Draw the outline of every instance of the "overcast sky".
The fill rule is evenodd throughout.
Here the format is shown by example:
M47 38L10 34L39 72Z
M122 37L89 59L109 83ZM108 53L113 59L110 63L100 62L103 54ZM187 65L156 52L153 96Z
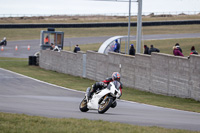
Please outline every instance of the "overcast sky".
M82 0L6 0L3 2L1 2L0 7L0 14L70 14L97 14L116 13L128 13L128 2L108 2L102 1ZM200 0L143 0L143 12L167 12L186 11L200 11ZM135 2L133 3L132 4L132 13L136 13L137 11L137 3Z

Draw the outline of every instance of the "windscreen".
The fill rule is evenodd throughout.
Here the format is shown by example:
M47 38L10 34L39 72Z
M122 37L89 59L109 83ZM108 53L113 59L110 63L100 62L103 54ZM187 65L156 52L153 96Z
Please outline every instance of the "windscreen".
M119 90L120 86L120 83L119 82L115 80L114 82L113 80L113 84L114 84L116 89Z

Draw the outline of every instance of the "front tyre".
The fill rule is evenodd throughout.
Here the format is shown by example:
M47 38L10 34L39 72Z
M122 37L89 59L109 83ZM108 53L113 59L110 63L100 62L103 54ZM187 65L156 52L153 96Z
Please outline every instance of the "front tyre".
M112 103L111 108L115 108L117 106L117 102L115 101L116 102Z
M82 112L86 112L90 109L87 108L87 103L86 96L81 102L79 106L79 108Z
M98 113L102 114L106 112L110 107L112 105L113 99L109 97L105 100L104 100L99 104Z

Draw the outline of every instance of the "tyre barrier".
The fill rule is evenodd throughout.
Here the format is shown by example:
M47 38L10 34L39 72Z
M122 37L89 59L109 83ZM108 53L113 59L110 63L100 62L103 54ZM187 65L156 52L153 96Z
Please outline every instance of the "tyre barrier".
M35 56L29 56L29 65L36 65L34 66L38 65L37 61L37 57Z
M46 28L50 27L59 28L86 28L103 27L126 27L128 26L128 22L121 22L119 23L90 23L72 24L0 24L0 28ZM166 21L148 22L142 22L142 25L145 26L153 26L170 25L187 25L196 24L200 24L200 20L184 20L180 21ZM132 21L131 26L137 26L137 23Z

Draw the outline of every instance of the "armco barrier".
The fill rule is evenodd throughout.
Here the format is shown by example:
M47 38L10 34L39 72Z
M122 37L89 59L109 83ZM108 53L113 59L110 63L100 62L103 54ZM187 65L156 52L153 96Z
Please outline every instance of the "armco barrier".
M117 71L121 73L121 80L124 86L135 88L137 89L164 95L175 96L185 98L191 98L200 101L200 55L191 55L190 60L185 57L176 57L176 56L159 53L153 53L150 55L136 54L136 56L132 56L115 53L110 53L107 55L91 51L87 51L86 53L80 52L76 53L65 51L58 52L45 50L47 51L41 51L41 54L39 63L42 68L56 71L77 76L85 77L93 80L100 81L106 78L106 77L110 77L113 72Z
M58 28L85 28L102 27L126 27L128 26L128 22L122 22L120 23L89 23L71 24L0 24L0 28L47 28L51 27ZM183 20L181 21L167 21L149 22L142 22L142 25L145 26L153 26L170 25L183 25L200 24L200 20ZM131 26L137 26L137 24L138 23L135 22L131 23Z

